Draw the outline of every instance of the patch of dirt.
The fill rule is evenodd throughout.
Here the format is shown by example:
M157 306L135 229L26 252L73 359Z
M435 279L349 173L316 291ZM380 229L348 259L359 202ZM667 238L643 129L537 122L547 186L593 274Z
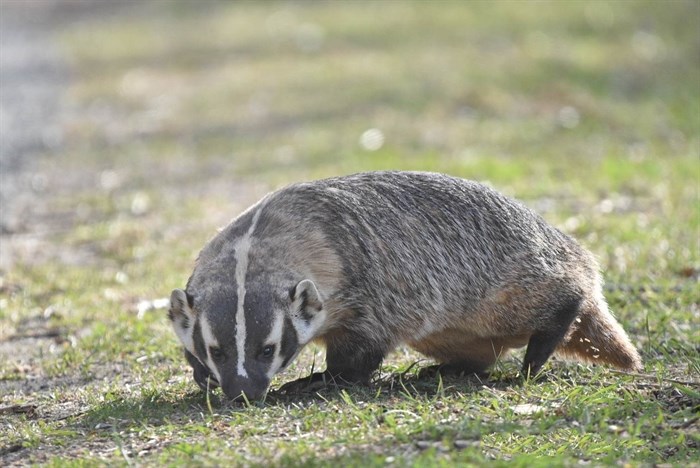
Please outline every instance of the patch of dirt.
M0 337L0 356L5 356L4 377L0 382L0 403L3 397L30 395L53 387L58 383L46 378L44 366L41 364L46 362L48 356L59 356L67 347L74 346L78 337L64 328L53 325L50 321L54 311L50 307L42 313L30 316L21 321L14 329L5 329Z
M58 189L72 190L94 181L85 173L73 177L50 177L41 166L44 161L57 158L65 144L63 127L69 104L64 96L71 79L71 71L59 48L58 35L72 24L92 18L123 14L127 11L125 2L109 2L85 0L1 0L0 5L0 128L0 299L22 293L22 285L8 283L3 273L11 270L13 266L42 258L55 258L65 254L48 240L75 224L75 214L71 212L53 212L48 205ZM0 331L0 358L3 368L3 378L0 382L0 466L24 466L39 453L44 453L42 460L59 454L62 447L34 446L32 442L9 439L11 432L5 432L17 418L35 419L47 422L66 420L83 412L79 401L54 401L49 398L56 389L86 387L87 379L81 376L47 377L41 364L49 355L58 355L77 339L69 331L52 324L51 311L47 309L11 327L3 327Z
M61 144L62 137L58 116L61 96L68 79L68 71L52 38L56 32L56 24L49 16L58 3L50 1L34 2L22 2L9 0L2 3L0 19L0 79L2 83L0 90L0 109L2 116L0 147L0 258L0 268L6 269L12 265L14 258L15 234L28 233L35 230L30 218L37 194L44 188L44 179L33 171L35 160L41 154L56 150Z
M60 231L65 224L65 213L52 213L45 204L52 196L51 176L38 169L41 158L55 158L65 143L64 127L69 105L64 95L70 81L71 70L59 47L58 35L72 24L92 18L120 14L127 11L125 2L105 2L94 0L43 0L39 1L3 0L0 4L0 112L2 116L0 128L0 265L0 272L9 270L15 263L52 247L45 240L46 234Z

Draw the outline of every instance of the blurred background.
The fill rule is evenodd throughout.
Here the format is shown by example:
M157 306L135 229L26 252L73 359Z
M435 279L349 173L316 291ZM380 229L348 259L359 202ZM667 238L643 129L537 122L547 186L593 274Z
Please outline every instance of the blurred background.
M472 464L493 458L540 464L542 458L516 458L524 454L568 456L558 463L685 463L697 444L697 377L700 371L700 4L697 0L411 1L330 1L0 0L0 428L0 464L69 464L72 457L112 464L136 463L218 465L223 460L268 465L328 459L340 445L363 453L373 444L394 457L397 443L421 436L459 439L484 432L484 446L459 452ZM446 404L392 392L356 420L359 406L323 404L287 411L284 406L254 407L207 419L203 394L197 391L165 314L171 289L185 285L199 250L218 229L268 191L296 181L377 169L431 170L482 181L522 201L596 253L605 275L607 301L644 357L647 380L624 380L600 367L562 366L542 385L472 391L462 385ZM323 350L310 345L272 386L303 376L323 365ZM384 362L383 372L408 372L421 357L401 349ZM424 413L427 423L402 416L396 426L367 422L404 409ZM541 400L545 406L514 419L509 405ZM517 375L518 357L498 364L495 377ZM297 437L302 419L311 437Z
M696 1L407 1L285 2L2 0L1 190L2 228L0 267L6 275L52 278L73 270L81 282L97 281L110 300L129 304L141 297L158 297L186 280L196 253L215 230L267 191L295 181L376 169L406 169L440 171L486 182L523 201L594 250L614 282L654 282L698 277L698 186L700 182L700 4Z

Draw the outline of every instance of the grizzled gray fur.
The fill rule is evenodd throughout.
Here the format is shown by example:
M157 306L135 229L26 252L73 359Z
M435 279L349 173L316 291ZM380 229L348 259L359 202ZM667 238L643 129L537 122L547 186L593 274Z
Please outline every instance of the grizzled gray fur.
M481 184L441 174L413 172L373 172L292 185L270 194L242 214L203 247L185 291L173 290L170 317L201 387L221 385L227 396L257 398L265 394L272 376L285 368L308 342L314 340L326 346L327 370L303 380L307 382L332 381L367 382L388 352L404 343L442 364L441 371L483 372L510 349L527 346L522 373L535 375L553 352L589 362L603 362L629 371L642 367L639 355L606 306L597 265L591 253L526 207Z

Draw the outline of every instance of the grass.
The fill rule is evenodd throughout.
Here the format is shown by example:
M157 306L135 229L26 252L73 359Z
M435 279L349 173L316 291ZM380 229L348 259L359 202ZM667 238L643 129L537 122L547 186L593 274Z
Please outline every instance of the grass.
M0 462L54 466L131 465L272 465L295 466L473 465L672 464L699 464L700 432L700 295L698 288L700 221L700 70L697 2L399 2L220 3L154 2L125 10L122 18L92 18L63 29L57 37L74 70L66 98L73 110L60 118L65 140L59 152L42 158L36 169L47 181L29 217L32 243L17 235L18 260L0 276L0 437ZM197 252L218 228L268 190L299 180L385 168L433 170L484 181L520 199L590 248L599 258L607 279L609 303L643 355L646 370L640 375L622 375L609 369L552 361L540 382L516 383L520 352L498 363L490 379L418 379L411 365L422 358L403 348L389 357L374 385L293 398L271 393L266 401L238 406L198 392L162 309L145 307L186 282ZM272 387L322 366L323 350L309 347ZM385 140L377 150L362 148L361 134L377 128Z

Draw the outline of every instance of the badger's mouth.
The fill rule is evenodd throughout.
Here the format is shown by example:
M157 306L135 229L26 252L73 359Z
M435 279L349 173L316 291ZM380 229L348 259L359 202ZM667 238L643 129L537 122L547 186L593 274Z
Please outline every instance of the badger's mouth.
M208 367L204 364L195 356L185 349L185 355L187 360L193 369L194 380L201 389L206 391L220 387L220 384Z
M203 390L209 390L214 389L220 387L220 384L214 376L210 373L202 378L198 378L195 374L195 380L199 387Z
M201 389L206 390L214 389L221 386L220 384L208 367L204 365L197 361L200 366L194 367L194 378L196 382Z

